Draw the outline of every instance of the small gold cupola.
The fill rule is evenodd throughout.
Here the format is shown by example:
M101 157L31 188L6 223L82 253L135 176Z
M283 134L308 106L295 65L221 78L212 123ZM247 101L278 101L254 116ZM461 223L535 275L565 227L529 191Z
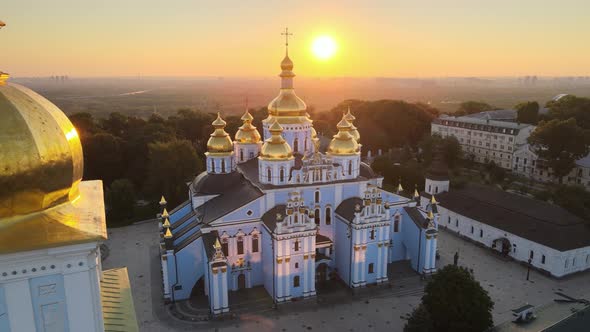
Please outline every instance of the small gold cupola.
M275 161L292 159L293 157L292 149L282 136L283 129L276 119L275 121L269 129L271 137L265 141L261 149L260 158L264 160L271 160Z
M359 153L359 146L357 142L350 133L351 128L351 124L343 117L337 125L339 131L333 138L329 145L328 149L328 153L335 155L353 155Z
M209 154L220 155L231 154L233 150L233 144L231 139L228 133L224 130L226 123L221 117L219 112L218 112L216 120L212 122L215 131L211 134L209 139L207 143L207 150Z
M347 112L344 117L351 125L350 133L357 142L360 142L360 134L357 128L358 127L355 127L353 122L356 120L355 116L351 114L350 106L348 106L348 108Z
M256 127L252 125L253 118L247 109L244 114L241 118L243 124L236 133L235 138L235 142L239 143L250 144L254 144L260 142L261 136Z

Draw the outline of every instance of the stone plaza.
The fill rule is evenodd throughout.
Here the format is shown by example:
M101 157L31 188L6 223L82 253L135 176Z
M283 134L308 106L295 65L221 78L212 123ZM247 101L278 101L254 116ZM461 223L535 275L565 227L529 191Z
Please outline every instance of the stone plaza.
M236 308L232 308L233 313L226 317L210 320L205 316L192 318L199 321L190 321L191 317L175 314L163 301L158 248L159 243L156 220L108 230L109 239L106 243L110 253L103 263L104 269L124 266L128 268L140 331L177 331L200 330L235 331L292 331L315 330L360 331L381 331L386 330L401 331L405 322L404 318L420 301L425 283L417 274L394 275L390 282L390 286L370 287L358 290L354 295L350 290L337 289L326 294L319 293L316 299L279 305L277 309L273 309L271 300L263 295L256 295L256 290L251 292L253 297L245 300ZM493 314L495 325L513 318L511 310L527 303L537 306L547 304L557 297L554 292L559 291L574 297L590 299L590 274L586 272L561 279L551 278L532 270L529 281L526 280L527 268L519 263L501 258L489 249L480 247L442 229L439 234L439 248L440 258L437 263L438 269L453 262L454 253L459 251L459 264L473 270L475 277L489 293L495 303Z

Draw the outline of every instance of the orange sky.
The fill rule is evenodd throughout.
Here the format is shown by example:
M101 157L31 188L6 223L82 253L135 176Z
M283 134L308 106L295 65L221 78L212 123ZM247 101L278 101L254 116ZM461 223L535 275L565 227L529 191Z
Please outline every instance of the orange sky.
M588 42L590 1L574 0L551 1L547 0L489 1L464 0L366 1L324 1L204 1L118 0L88 1L66 0L43 1L22 0L2 3L1 19L8 25L0 31L0 68L14 76L40 76L65 73L71 76L153 76L273 76L279 73L278 65L284 53L281 31L287 25L293 33L290 52L298 76L397 76L408 77L545 75L549 76L590 75L590 46ZM312 55L310 49L312 40L319 35L330 35L338 42L338 53L330 61L320 61Z

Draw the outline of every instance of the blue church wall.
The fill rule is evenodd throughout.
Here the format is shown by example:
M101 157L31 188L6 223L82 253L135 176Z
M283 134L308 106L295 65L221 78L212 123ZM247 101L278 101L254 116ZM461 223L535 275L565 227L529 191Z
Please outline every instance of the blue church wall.
M274 261L272 250L272 239L270 234L266 228L261 229L262 249L262 260L267 263L263 265L263 283L266 290L271 297L273 296L273 276L274 272L273 270L274 264L273 259Z
M378 248L376 243L368 243L367 248L365 254L365 266L366 272L365 270L366 282L367 284L376 283L378 274L377 273L378 269L377 265L381 263L377 261L378 255L377 250ZM373 264L373 273L369 273L368 269L370 264Z
M172 259L168 259L169 264L168 265L170 288L174 291L174 300L180 300L189 298L192 290L197 281L202 277L205 272L205 265L206 260L205 253L203 246L202 238L199 238L175 254L177 262L176 267ZM178 280L171 277L175 274L176 268L178 272ZM174 284L177 283L176 286L181 286L182 289L174 290Z
M390 228L392 244L394 245L389 248L389 263L397 261L406 259L406 252L405 247L403 244L405 240L405 237L403 229L407 226L408 223L414 223L406 217L404 220L403 209L401 208L391 208L391 224ZM398 213L400 216L400 220L398 230L398 232L395 232L395 217Z
M7 309L4 287L0 284L0 331L10 332L10 326Z
M351 249L350 238L347 237L348 231L348 225L339 217L335 215L334 225L335 229L335 243L338 243L335 246L335 251L334 255L339 276L347 284L349 284L350 276L350 267Z
M402 215L402 219L405 223L402 228L403 242L407 251L406 253L411 262L411 267L419 273L423 270L425 253L425 230L418 227L404 211Z

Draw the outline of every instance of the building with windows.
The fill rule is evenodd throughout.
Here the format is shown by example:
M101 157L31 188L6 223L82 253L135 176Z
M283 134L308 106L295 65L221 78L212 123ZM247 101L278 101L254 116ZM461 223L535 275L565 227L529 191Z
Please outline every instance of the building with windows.
M421 198L422 204L435 202L439 216L439 226L454 232L463 237L481 244L494 250L500 254L522 262L529 263L534 267L556 277L561 277L574 273L590 269L590 226L587 222L558 206L526 197L481 186L468 186L464 188L448 190L449 186L448 180L436 194L427 186Z
M513 159L512 170L513 172L541 182L553 182L558 183L559 179L554 175L552 170L543 159L540 159L535 151L529 144L525 144L515 151ZM574 167L566 176L561 179L561 183L571 185L578 185L583 186L586 190L590 190L590 154L576 161Z
M126 267L102 271L100 245L106 239L105 212L102 181L82 181L83 165L82 148L77 132L64 113L49 101L26 87L5 82L9 75L0 72L0 181L2 185L0 191L0 331L6 332L37 331L41 332L86 331L138 331Z
M527 139L535 127L528 124L521 124L514 122L491 120L490 117L484 118L466 116L454 117L445 115L434 120L431 125L431 133L439 135L443 137L454 136L459 142L465 155L480 163L484 163L493 162L500 167L511 170L513 155L518 148L527 143Z
M359 133L354 125L355 118L349 110L337 125L338 130L325 151L320 151L320 143L305 104L295 93L293 86L293 63L287 54L281 63L281 86L279 95L268 104L268 117L263 121L262 136L252 124L252 116L246 111L242 118L243 124L232 139L225 129L225 121L218 115L213 124L214 130L208 142L206 157L207 171L199 175L189 184L187 201L170 211L162 210L161 236L161 256L164 296L167 301L185 300L192 296L207 296L212 314L221 314L229 311L232 305L228 300L228 293L246 288L263 287L276 303L316 296L316 286L336 277L352 288L388 282L387 264L405 259L417 273L432 273L436 268L437 214L417 206L417 201L381 189L383 178L375 174L360 158L361 146Z

